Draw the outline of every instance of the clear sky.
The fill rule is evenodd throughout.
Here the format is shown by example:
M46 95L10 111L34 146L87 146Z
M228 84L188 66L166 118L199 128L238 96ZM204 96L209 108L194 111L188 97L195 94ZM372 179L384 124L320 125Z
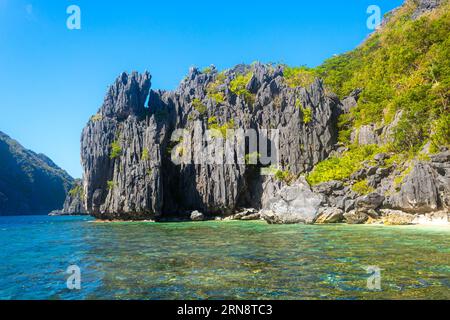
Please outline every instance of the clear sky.
M368 5L379 5L383 14L401 4L403 0L287 1L283 0L273 1L182 1L168 0L164 1L50 0L0 0L0 130L8 134L29 149L46 154L74 177L81 177L79 143L81 131L89 118L100 106L107 88L122 71L150 71L153 77L152 88L174 89L191 66L204 67L214 63L221 70L240 63L263 62L282 62L291 65L316 66L330 56L348 51L360 44L371 31L366 26ZM68 15L65 11L69 5L78 5L81 10L81 30L70 30L65 26Z

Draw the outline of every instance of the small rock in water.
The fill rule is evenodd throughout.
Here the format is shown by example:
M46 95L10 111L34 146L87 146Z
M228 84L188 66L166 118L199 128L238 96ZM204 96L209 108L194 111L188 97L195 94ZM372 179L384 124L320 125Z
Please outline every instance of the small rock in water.
M197 211L192 211L190 217L191 220L194 221L203 221L205 219L204 214L196 210Z

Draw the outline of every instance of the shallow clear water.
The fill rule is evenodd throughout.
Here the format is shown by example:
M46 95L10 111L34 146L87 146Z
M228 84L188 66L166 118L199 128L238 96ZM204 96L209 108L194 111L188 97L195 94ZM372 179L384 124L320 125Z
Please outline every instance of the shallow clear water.
M450 299L450 227L397 227L336 225L316 226L292 225L269 225L263 222L214 222L157 224L153 223L96 223L86 217L61 217L30 216L26 217L0 217L0 299L263 299L403 299L412 298L435 299ZM66 288L67 267L74 264L81 268L81 290L70 290ZM366 266L381 267L381 290L368 290Z

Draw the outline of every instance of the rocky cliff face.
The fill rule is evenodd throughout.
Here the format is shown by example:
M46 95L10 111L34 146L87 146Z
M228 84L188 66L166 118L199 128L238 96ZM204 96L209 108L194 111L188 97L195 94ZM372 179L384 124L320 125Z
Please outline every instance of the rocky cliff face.
M175 129L186 129L189 139L183 142L183 150L188 150L195 159L197 147L205 145L204 135L207 128L252 129L259 133L264 129L279 129L279 164L281 169L288 170L293 176L308 171L316 164L327 157L334 147L337 137L336 121L340 110L340 103L335 96L326 94L321 81L317 80L306 88L291 88L286 84L282 67L256 64L252 66L241 65L222 73L212 68L203 73L193 67L176 91L166 92L150 90L150 74L122 74L110 89L101 108L83 130L81 145L85 184L85 202L87 210L98 218L111 219L151 219L191 210L200 210L210 215L215 215L232 213L243 207L261 207L270 190L274 189L274 179L255 174L255 167L243 164L236 160L226 164L188 163L177 165L172 162L170 157L173 145L171 136ZM237 159L239 151L234 145L231 151L231 159ZM243 87L236 89L241 79L245 79ZM273 182L268 186L268 179Z
M55 216L64 215L86 215L87 213L84 203L84 193L82 180L76 179L74 182L65 199L63 209L61 210L56 210L52 211L49 215Z
M420 143L413 139L412 158L408 158L406 148L386 148L394 143L395 133L399 126L411 120L411 113L404 107L388 111L393 113L386 122L373 115L386 113L385 104L377 101L377 97L386 93L370 92L370 86L351 83L349 96L342 99L325 89L322 80L309 81L308 75L330 76L324 70L332 74L332 80L351 77L346 71L333 73L344 61L326 66L322 71L300 70L293 84L291 72L283 66L257 64L243 65L219 73L213 66L202 71L193 68L175 91L152 91L150 73L123 73L110 88L101 107L84 128L81 141L82 162L84 169L84 205L89 213L100 219L164 219L176 214L198 220L208 216L227 215L241 219L262 217L271 223L315 222L326 223L333 222L364 223L374 221L403 224L424 219L413 215L436 216L448 222L450 183L448 147L443 129L434 141L434 151L430 152L430 139L422 151L415 147ZM406 14L400 20L406 18L421 22L418 18L439 7L445 1L431 0L418 0L405 2L405 10L394 10L390 19L395 22L395 14ZM307 174L323 160L328 161L328 174L336 178L319 179L321 183L310 188L300 175ZM241 129L253 129L257 138L258 152L250 147L251 136L243 137L244 149L225 133L229 130L239 131ZM274 169L261 161L255 165L240 161L243 155L247 161L252 155L261 160L265 156L258 153L265 144L270 154L276 149L277 161ZM378 153L340 162L354 150L364 150L364 145ZM371 50L357 51L354 65L365 67L364 55L382 47L370 46ZM226 164L201 161L203 152L220 159L226 158ZM341 127L344 138L338 144L338 118L342 115ZM336 167L337 162L351 167L351 173ZM444 92L441 96L444 110L448 109ZM208 148L210 140L215 140L214 148ZM345 172L336 176L330 169ZM243 208L263 209L260 213ZM272 136L269 130L276 130L278 136ZM354 74L361 74L361 69L355 69ZM263 136L269 137L268 145L264 140ZM429 138L436 132L428 132ZM364 120L358 124L355 119ZM352 66L344 63L345 68Z
M0 215L48 214L49 212L62 206L67 192L74 180L63 170L54 164L49 158L42 154L37 154L30 150L25 149L16 141L12 139L4 133L0 132Z
M85 195L84 197L83 183L81 179L77 179L74 184L73 188L69 192L65 200L63 208L62 213L66 215L83 215L88 213L85 207L84 201Z
M198 210L210 216L235 214L242 208L264 209L259 215L271 223L328 221L339 222L361 223L381 217L381 209L395 209L410 213L426 213L449 210L449 160L448 151L433 156L427 161L413 161L402 166L385 164L396 154L379 154L344 181L331 181L314 186L311 191L304 180L298 181L292 186L288 185L331 154L336 157L346 150L337 144L337 117L348 112L357 104L359 89L341 102L334 94L326 93L320 80L316 80L307 88L287 86L282 67L257 64L253 66L241 65L219 74L213 67L205 73L193 68L175 91L154 91L150 89L150 74L122 74L110 89L100 110L88 123L82 133L82 160L84 171L83 205L89 213L100 219L164 219L175 215L189 217L191 211ZM241 150L235 145L231 147L231 164L194 163L198 151L207 150L205 132L213 127L220 130L227 129L251 128L260 133L265 129L277 129L279 133L278 169L272 170L272 175L261 175L262 164L251 165L237 161ZM353 131L354 145L382 144L388 141L392 125L375 129L369 126ZM353 184L365 180L372 194L363 195L353 190ZM244 87L238 95L233 89L237 80L245 76ZM175 153L194 162L177 164L172 159ZM182 139L171 137L178 128L186 131ZM225 148L228 139L219 136L219 147ZM251 150L245 149L247 156L251 154ZM67 199L68 206L75 199Z

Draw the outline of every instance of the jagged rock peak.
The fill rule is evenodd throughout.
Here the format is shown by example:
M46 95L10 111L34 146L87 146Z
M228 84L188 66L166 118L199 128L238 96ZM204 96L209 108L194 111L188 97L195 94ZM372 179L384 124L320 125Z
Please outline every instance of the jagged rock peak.
M103 116L110 117L115 117L119 119L124 119L131 115L140 115L145 107L145 103L147 99L151 84L151 76L149 72L146 71L142 74L135 72L129 74L124 72L118 77L112 86L110 86L99 113Z

